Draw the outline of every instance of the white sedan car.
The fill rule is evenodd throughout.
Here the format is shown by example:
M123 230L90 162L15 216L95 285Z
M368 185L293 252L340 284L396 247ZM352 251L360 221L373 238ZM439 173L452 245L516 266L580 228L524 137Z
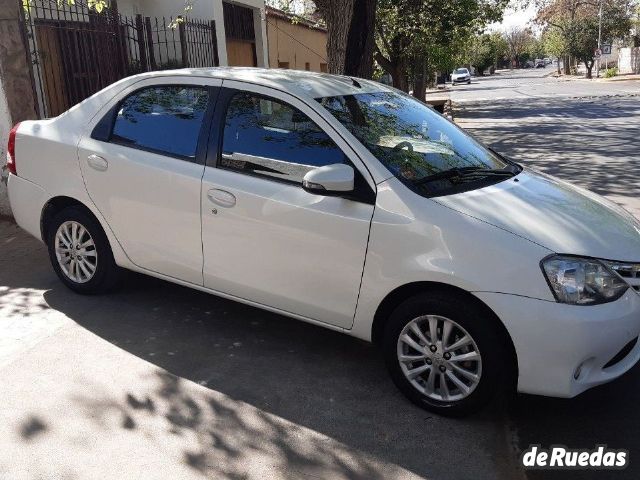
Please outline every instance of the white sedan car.
M471 84L471 74L467 68L458 68L452 72L452 85L455 85L457 83L464 83Z
M99 293L115 287L121 269L130 269L373 341L382 347L391 378L406 396L421 407L443 414L458 415L476 410L504 387L516 386L522 392L569 398L621 375L636 363L640 355L640 225L630 214L597 195L523 167L482 146L423 103L376 82L307 72L221 68L156 72L123 79L54 119L22 122L11 132L8 153L10 199L17 224L46 243L54 270L65 285L79 293Z

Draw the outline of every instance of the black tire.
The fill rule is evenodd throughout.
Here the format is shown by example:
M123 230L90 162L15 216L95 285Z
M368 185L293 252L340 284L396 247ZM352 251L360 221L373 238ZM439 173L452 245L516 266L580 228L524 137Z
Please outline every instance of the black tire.
M383 341L383 349L386 365L393 381L406 397L418 406L435 413L446 416L463 416L476 412L489 403L497 392L502 391L507 378L509 358L502 335L496 324L497 320L464 296L446 291L440 291L415 296L400 304L392 313L385 326ZM453 401L445 401L429 397L410 382L403 372L398 355L398 342L404 328L415 319L427 315L433 315L450 319L464 329L473 339L481 356L481 369L478 382L466 397ZM434 370L437 363L441 365L443 353L438 349L440 357L432 359ZM445 380L446 385L454 385L454 392L456 387L450 380ZM414 369L414 364L410 363L410 368ZM419 381L423 382L424 373ZM445 366L446 371L451 368ZM463 333L457 329L458 334ZM437 379L438 385L441 380Z
M111 291L119 285L121 270L115 263L109 242L99 222L88 212L84 208L77 206L70 206L55 214L47 224L45 235L51 263L55 272L63 283L72 290L80 294L97 294ZM55 237L60 226L69 221L76 222L85 228L93 241L97 255L95 271L90 279L83 283L73 281L61 268L56 253L56 242Z

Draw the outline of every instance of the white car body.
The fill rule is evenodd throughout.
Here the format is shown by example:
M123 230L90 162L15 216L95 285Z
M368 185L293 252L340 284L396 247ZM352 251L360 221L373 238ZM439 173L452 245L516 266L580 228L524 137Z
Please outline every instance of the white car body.
M460 83L471 83L471 74L467 68L458 68L452 72L451 78L453 84Z
M90 209L106 233L118 266L337 330L368 341L376 336L381 309L392 294L434 284L445 285L475 296L497 315L507 331L517 357L518 391L568 398L628 371L640 358L638 343L613 366L603 368L621 349L640 334L640 294L631 287L617 301L593 306L558 304L540 268L540 261L554 252L640 263L640 225L627 213L598 196L526 168L514 178L484 188L436 198L423 198L407 188L315 99L326 96L393 90L372 81L358 80L358 85L329 76L304 72L219 68L148 73L121 80L54 119L22 122L16 134L17 175L10 174L8 188L16 223L35 237L42 238L41 220L45 206L54 199L73 199ZM255 92L289 102L318 124L343 151L376 194L375 204L353 202L334 196L320 196L292 186L92 139L90 134L104 115L124 96L144 86L167 84L207 85ZM93 154L108 159L108 170L91 163Z

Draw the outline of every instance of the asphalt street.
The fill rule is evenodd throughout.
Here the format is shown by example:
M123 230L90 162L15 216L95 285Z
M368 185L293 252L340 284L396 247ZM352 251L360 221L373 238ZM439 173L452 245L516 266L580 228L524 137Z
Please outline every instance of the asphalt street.
M520 395L508 406L498 405L467 419L446 419L425 412L408 403L389 381L380 355L372 346L340 334L144 276L129 274L119 293L85 298L66 290L52 272L44 247L10 222L0 219L0 370L0 480L63 479L337 478L519 479L566 478L640 478L640 412L640 367L615 382L566 401ZM550 69L502 73L453 90L459 124L506 155L607 195L640 216L640 147L640 96L640 82L559 81L542 76ZM519 453L530 444L593 448L602 443L630 450L630 468L616 472L526 472L519 468Z
M638 94L640 89L638 81L617 81L589 80L578 78L554 77L549 75L555 72L556 68L549 65L545 68L535 69L521 69L510 71L500 71L495 75L483 77L474 77L470 85L458 85L450 88L452 100L458 104L470 102L490 102L521 99L539 100L543 102L553 99L561 99L580 97Z
M478 79L469 86L457 87L451 97L456 103L456 118L458 123L482 141L516 161L554 175L606 196L626 208L640 218L640 81L606 83L586 80L559 81L554 78L544 78L544 69L508 72L499 76ZM599 444L630 450L630 466L624 471L589 471L575 472L527 471L526 476L532 480L554 478L599 479L640 479L640 436L637 429L640 424L640 365L613 383L595 388L574 399L564 400L522 395L513 403L509 416L513 442L519 453L534 443L542 446L565 445L571 448L593 449Z

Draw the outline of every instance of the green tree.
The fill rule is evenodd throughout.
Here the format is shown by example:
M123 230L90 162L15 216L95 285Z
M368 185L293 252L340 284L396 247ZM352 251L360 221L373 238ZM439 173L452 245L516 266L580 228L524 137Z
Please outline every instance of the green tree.
M445 66L449 69L453 64L452 60L461 54L456 49L464 46L466 40L477 31L481 31L489 23L500 20L508 0L461 0L454 2L445 2L441 0L379 0L376 24L376 45L375 58L377 63L392 76L394 86L407 92L412 84L415 97L423 99L426 85L432 81L436 70Z
M485 70L491 67L496 67L500 59L504 58L508 53L508 46L501 34L497 32L481 34L474 37L469 48L470 52L469 59L469 63L476 68L479 75L483 75Z
M511 66L519 67L530 58L529 48L534 38L531 29L527 28L514 27L504 32L503 36L508 47L509 55L511 62Z
M538 0L539 9L537 18L537 22L547 28L555 29L562 37L566 47L565 66L565 73L568 73L569 56L584 62L586 69L586 77L591 79L594 62L594 55L598 46L599 26L599 9L602 5L602 25L601 35L603 41L611 41L617 38L623 38L627 36L631 27L632 12L637 4L637 0L592 0Z
M545 53L559 59L568 54L568 46L565 38L557 28L546 28L542 35L542 41ZM560 73L560 61L557 62L558 73Z

